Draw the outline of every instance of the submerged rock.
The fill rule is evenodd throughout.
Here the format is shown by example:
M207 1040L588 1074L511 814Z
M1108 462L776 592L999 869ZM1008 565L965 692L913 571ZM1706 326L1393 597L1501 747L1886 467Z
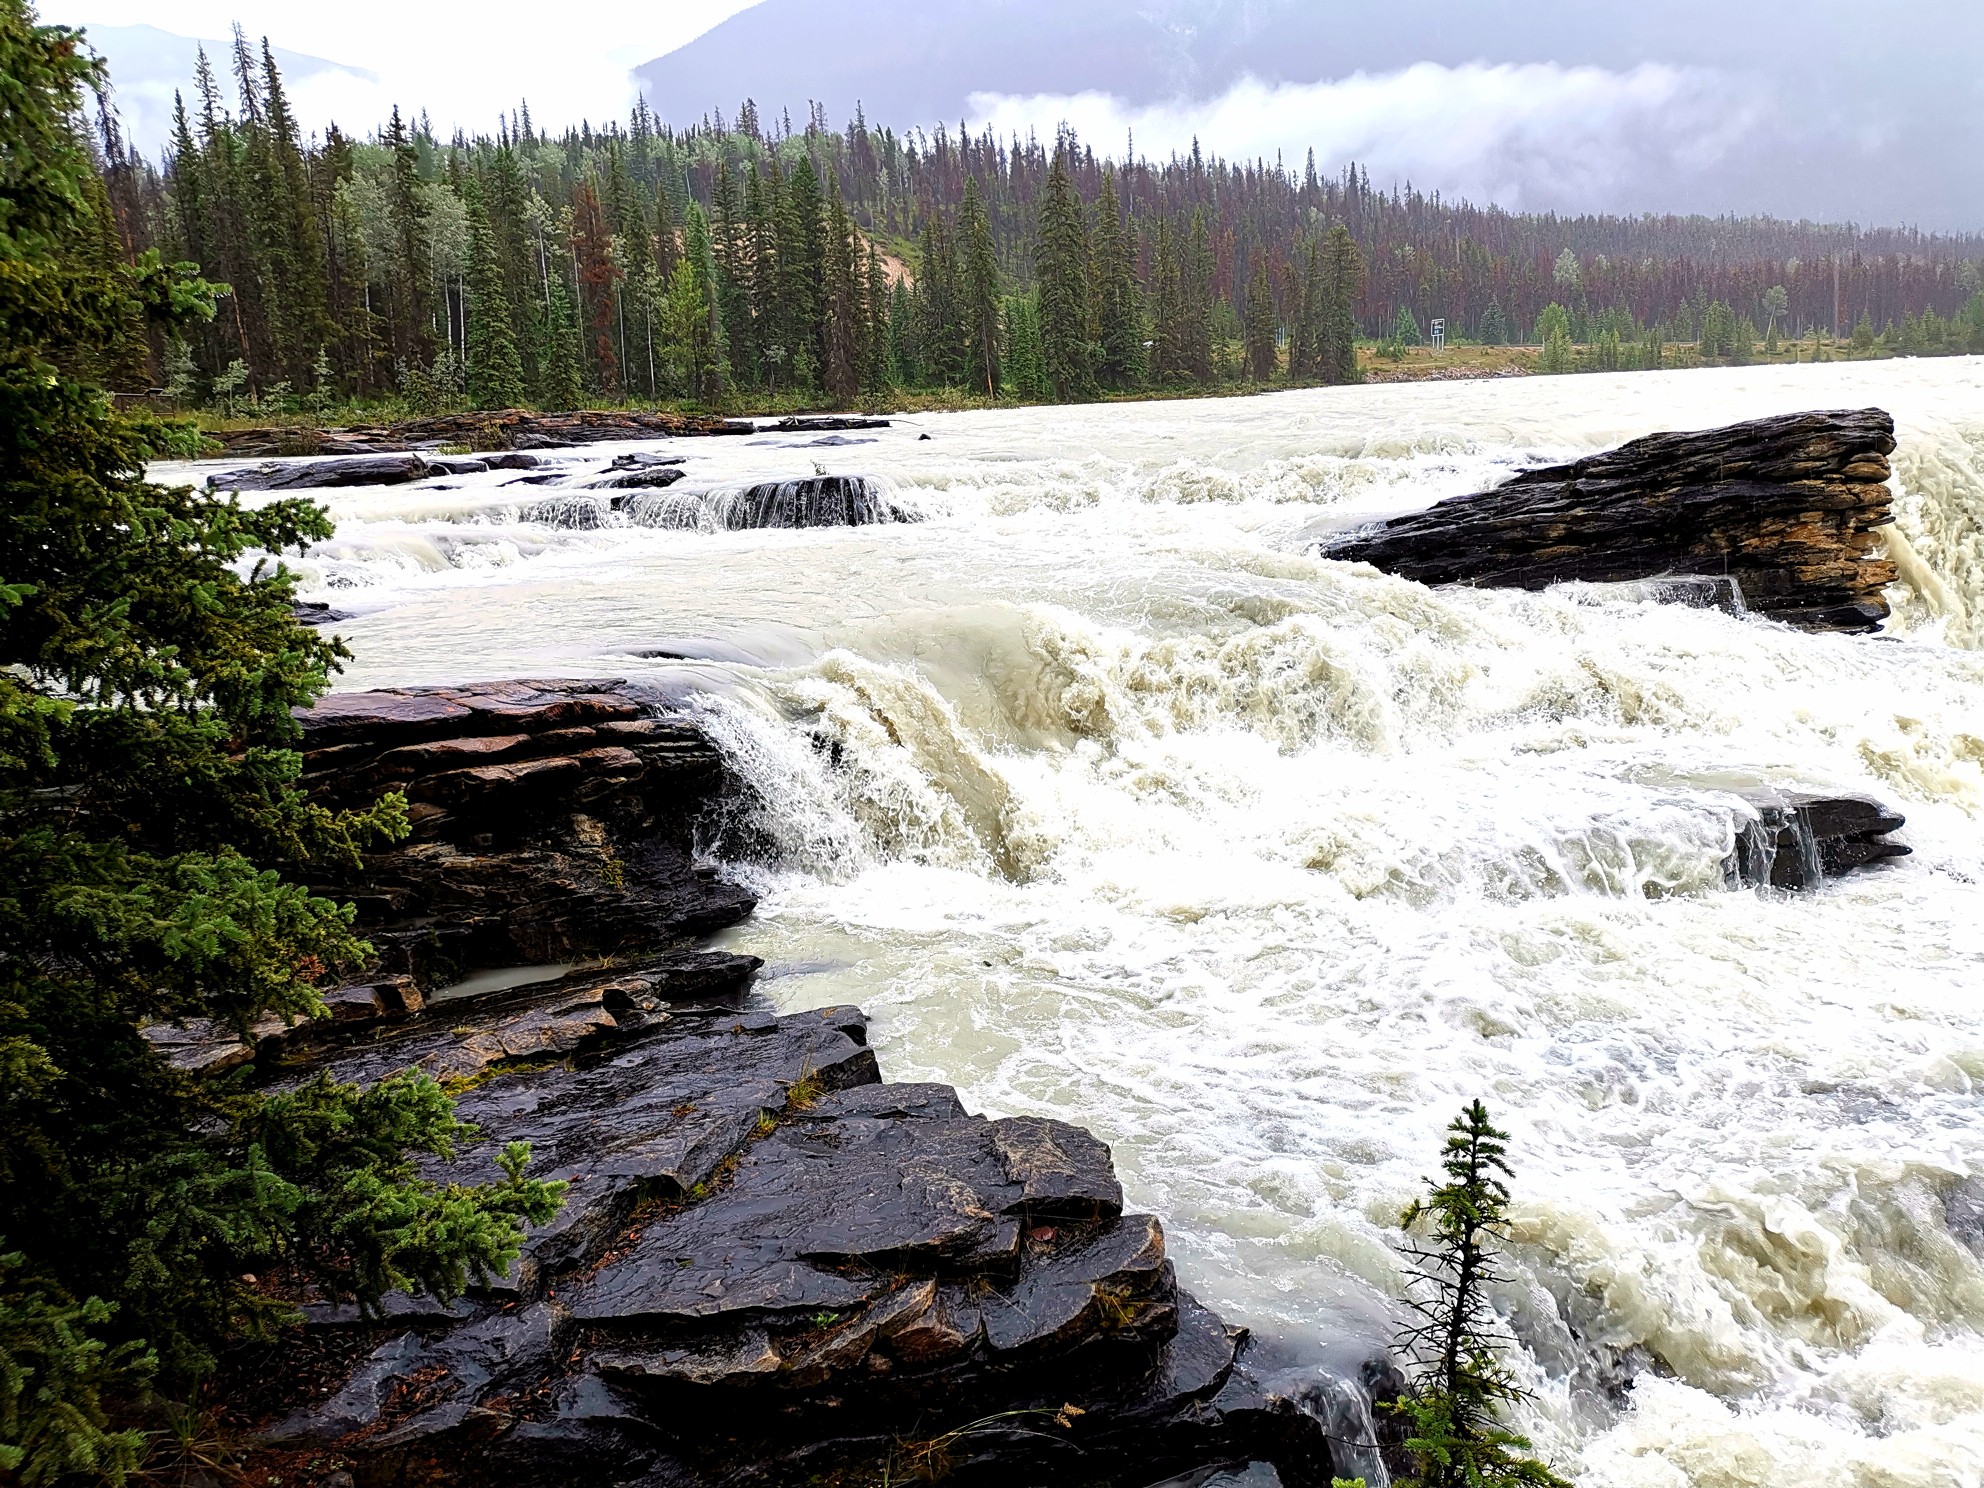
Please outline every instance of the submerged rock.
M1424 511L1325 538L1317 550L1326 557L1367 562L1390 573L1432 584L1467 584L1537 589L1568 581L1616 582L1707 575L1730 580L1750 612L1812 630L1865 631L1877 628L1890 611L1881 591L1896 578L1895 564L1877 555L1879 528L1892 522L1889 456L1895 447L1893 420L1884 410L1868 410L1778 416L1701 432L1656 434L1571 464L1529 471L1488 493L1445 500Z

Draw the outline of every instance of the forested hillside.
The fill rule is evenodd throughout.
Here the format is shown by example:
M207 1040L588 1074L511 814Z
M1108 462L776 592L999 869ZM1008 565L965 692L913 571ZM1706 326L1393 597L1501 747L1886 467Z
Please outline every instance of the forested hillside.
M954 387L985 396L1080 397L1095 391L1356 375L1351 337L1410 343L1441 318L1451 339L1542 344L1544 371L1747 359L1760 339L1858 332L1861 353L1984 351L1984 240L1752 219L1579 217L1512 214L1373 183L1356 165L1225 160L1196 148L1182 159L1108 158L1074 138L1010 140L810 121L761 120L752 104L684 130L662 127L643 104L625 124L545 134L522 107L492 135L448 139L397 112L377 133L303 137L270 50L237 37L226 80L204 58L182 101L171 151L154 164L125 146L110 107L96 121L109 217L128 254L156 247L233 286L219 318L192 340L157 345L151 380L185 402L232 406L252 399L321 410L355 399L393 398L415 406L816 395L844 403L899 387Z

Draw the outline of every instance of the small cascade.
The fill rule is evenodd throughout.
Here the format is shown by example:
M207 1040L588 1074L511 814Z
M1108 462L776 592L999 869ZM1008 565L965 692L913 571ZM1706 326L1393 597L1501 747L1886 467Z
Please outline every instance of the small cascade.
M622 508L634 524L654 528L712 531L846 527L918 521L921 514L895 500L878 482L862 476L820 476L757 484L741 489L689 492L653 491L627 497Z
M1739 581L1734 575L1665 575L1641 580L1613 582L1574 582L1553 586L1550 591L1584 603L1651 603L1706 610L1717 610L1741 619L1750 613Z
M572 495L546 497L527 506L522 513L523 520L569 531L591 531L603 529L609 525L610 503L602 498Z

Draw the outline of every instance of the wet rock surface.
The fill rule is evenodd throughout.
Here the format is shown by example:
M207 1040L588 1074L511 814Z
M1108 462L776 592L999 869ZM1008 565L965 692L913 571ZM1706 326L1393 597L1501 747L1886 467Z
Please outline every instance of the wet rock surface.
M695 729L658 717L649 701L615 682L556 681L334 695L303 715L306 789L327 806L363 805L389 789L405 794L413 833L405 844L367 856L361 870L327 878L323 889L358 905L360 929L380 952L382 968L431 982L480 967L545 963L655 949L734 924L755 908L755 897L693 862L694 819L724 786L722 759Z
M535 1174L569 1183L565 1210L530 1235L512 1272L452 1304L397 1296L376 1319L333 1301L303 1298L306 1321L275 1356L260 1355L266 1448L334 1452L366 1488L417 1481L500 1485L786 1485L942 1476L965 1483L1145 1483L1231 1461L1270 1460L1294 1488L1325 1484L1344 1465L1302 1383L1250 1367L1250 1342L1178 1288L1158 1219L1126 1210L1108 1147L1058 1120L973 1115L946 1085L883 1085L861 1012L838 1006L780 1016L750 989L757 961L692 945L695 930L748 913L750 896L695 872L678 829L722 784L720 763L701 739L617 683L550 682L334 696L305 717L307 780L320 800L342 805L397 785L415 804L415 841L367 861L360 900L383 963L376 977L331 993L329 1015L299 1027L154 1029L157 1043L185 1070L284 1088L323 1072L361 1083L413 1068L446 1082L476 1134L452 1162L425 1166L437 1181L489 1181L508 1142L529 1141ZM551 944L604 959L524 985L446 979L513 960L541 960Z
M966 1481L1103 1483L1129 1470L1140 1481L1237 1457L1276 1461L1290 1484L1327 1483L1334 1465L1323 1419L1245 1369L1246 1340L1177 1287L1157 1219L1126 1212L1107 1146L1059 1121L973 1116L947 1086L881 1084L862 1014L844 1006L778 1017L745 991L755 962L705 955L703 963L671 956L567 977L556 984L447 1001L389 1022L333 1027L257 1066L268 1081L293 1082L318 1069L361 1082L413 1067L455 1082L460 1111L482 1134L435 1178L487 1181L506 1142L529 1140L537 1173L569 1182L566 1210L532 1235L511 1275L450 1307L400 1298L384 1320L363 1320L350 1307L310 1305L303 1339L343 1338L347 1363L261 1428L266 1446L328 1448L354 1460L361 1485L427 1479L493 1484L804 1483L827 1471L944 1471Z
M1906 824L1906 818L1881 802L1860 796L1832 796L1795 790L1744 792L1757 817L1739 833L1737 850L1727 868L1731 878L1743 885L1791 890L1811 889L1853 870L1911 854L1911 848L1887 839Z
M1709 574L1735 581L1748 611L1816 631L1875 630L1889 612L1882 590L1896 578L1895 564L1878 555L1879 528L1892 522L1889 456L1895 448L1893 419L1881 409L1784 415L1697 433L1660 433L1567 465L1528 471L1489 493L1452 499L1364 530L1329 535L1318 548L1325 557L1359 561L1422 582L1538 589L1568 581L1614 582Z

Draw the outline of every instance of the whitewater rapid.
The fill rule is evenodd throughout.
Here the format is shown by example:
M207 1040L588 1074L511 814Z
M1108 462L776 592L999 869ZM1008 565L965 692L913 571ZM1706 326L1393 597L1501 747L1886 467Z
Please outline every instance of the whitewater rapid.
M1162 1214L1185 1282L1298 1357L1343 1363L1388 1334L1399 1281L1395 1219L1435 1160L1443 1123L1478 1094L1513 1135L1518 1247L1502 1306L1537 1398L1526 1426L1561 1469L1604 1488L1794 1484L1911 1488L1984 1482L1984 382L1984 378L1978 359L1352 389L1235 400L910 417L873 434L674 442L689 474L661 508L612 511L584 486L620 447L554 457L559 485L513 486L514 473L328 494L338 536L302 562L308 595L348 612L349 687L549 674L647 677L700 716L749 789L706 848L766 901L724 944L768 960L764 989L786 1008L859 1002L891 1078L954 1082L976 1110L1063 1116L1109 1140L1134 1203ZM1897 617L1882 637L1811 636L1756 621L1590 593L1436 590L1303 555L1306 529L1478 489L1524 464L1769 412L1876 404L1897 415ZM1734 791L1766 784L1871 793L1906 812L1912 857L1797 897L1730 889L1722 869L1748 810ZM696 512L746 484L816 473L867 474L921 523L822 532L698 531Z

